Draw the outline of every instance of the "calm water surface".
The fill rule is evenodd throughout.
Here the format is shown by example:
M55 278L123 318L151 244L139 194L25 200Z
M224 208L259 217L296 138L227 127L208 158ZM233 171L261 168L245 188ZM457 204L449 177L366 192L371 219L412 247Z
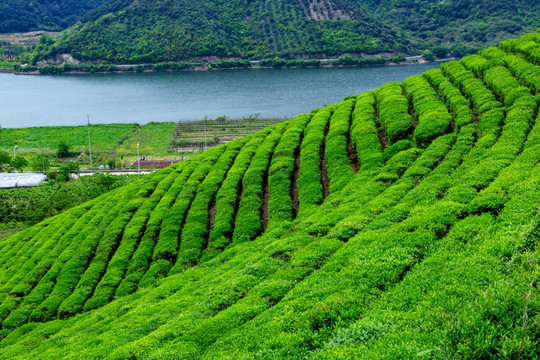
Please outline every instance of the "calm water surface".
M4 128L19 127L85 124L88 113L92 123L137 123L142 124L153 121L186 121L225 115L230 118L238 118L257 113L265 117L291 117L341 100L346 96L374 89L389 81L400 81L409 76L440 66L436 63L402 66L386 66L351 68L290 69L255 69L199 72L116 74L59 75L51 76L26 76L0 73L0 123Z

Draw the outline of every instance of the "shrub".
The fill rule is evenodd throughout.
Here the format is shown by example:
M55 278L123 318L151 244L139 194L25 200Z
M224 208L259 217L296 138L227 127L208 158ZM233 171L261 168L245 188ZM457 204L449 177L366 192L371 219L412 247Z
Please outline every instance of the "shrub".
M438 95L444 100L454 120L456 128L459 128L472 122L474 118L470 102L462 95L461 91L450 82L443 74L441 70L437 69L426 71L423 75L436 90Z
M187 215L185 223L181 230L180 244L178 256L174 265L171 270L172 273L178 272L189 267L197 264L201 256L203 250L208 243L209 230L213 225L210 221L210 213L212 205L215 201L216 194L229 171L237 155L249 139L249 137L245 137L229 143L225 152L221 155L219 159L197 189L197 193Z
M310 209L313 205L319 205L324 201L324 197L322 163L324 155L325 141L325 136L328 129L329 123L334 107L328 106L313 114L311 121L306 126L300 149L300 166L297 185L299 198L300 213L304 213Z
M181 230L183 228L188 211L197 192L198 187L228 146L221 146L209 149L204 160L194 170L186 182L171 208L167 216L163 220L158 240L154 248L152 256L152 261L163 260L169 263L169 270L176 260L178 255L179 241ZM140 288L142 283L146 287L154 282L155 278L148 276L144 276L141 280ZM167 274L159 272L156 276L164 276ZM152 264L148 272L152 271Z
M352 116L352 120L350 132L350 137L358 155L359 162L362 170L373 170L382 165L382 153L383 149L387 144L380 143L384 140L379 139L378 131L376 127L376 101L374 92L368 92L358 96Z
M274 131L268 135L253 157L251 163L246 172L242 181L243 185L242 198L240 202L235 223L233 238L233 242L252 240L262 233L263 229L262 217L264 190L268 170L274 149L289 123L285 122L275 127Z
M418 124L414 132L415 140L419 146L425 147L433 140L437 137L443 134L450 128L452 119L446 107L439 99L435 91L424 77L419 75L410 77L404 80L404 84L406 93L413 105Z
M243 186L242 179L255 153L271 130L267 129L255 134L249 142L242 148L216 196L215 220L210 235L208 247L203 257L204 260L211 258L224 249L231 241L234 228L234 223L236 212L238 208Z
M376 97L378 108L380 125L383 129L390 144L407 137L412 127L411 117L409 114L409 104L407 99L403 94L403 90L402 85L396 82L384 84L376 93Z
M104 274L96 286L92 295L84 305L84 310L91 310L102 306L108 303L113 296L116 289L123 277L135 250L143 235L144 229L148 222L150 215L164 195L167 193L174 181L178 176L178 172L169 167L161 174L159 182L155 190L152 194L140 207L126 226L118 246L106 268Z
M62 158L69 157L71 153L70 152L70 148L69 144L65 141L62 141L58 143L57 157Z
M177 175L175 180L168 191L160 200L147 222L144 233L130 261L123 278L115 291L115 296L123 296L134 292L137 288L138 284L149 268L155 244L158 238L163 220L168 214L170 208L183 188L187 180L195 169L199 166L200 162L204 160L204 154L195 157L187 163L181 163L176 169Z
M299 189L293 178L293 172L296 166L298 172L301 165L295 163L300 154L299 150L303 135L304 129L311 119L311 115L304 114L291 121L289 125L283 134L274 151L268 171L269 196L268 209L268 226L271 227L284 222L293 220L296 215L292 197L291 194Z
M338 106L332 115L330 121L328 133L326 139L325 152L325 156L327 164L329 183L329 193L339 191L353 178L354 174L351 162L348 156L347 149L349 142L349 131L351 124L351 118L356 99L354 98L345 101Z

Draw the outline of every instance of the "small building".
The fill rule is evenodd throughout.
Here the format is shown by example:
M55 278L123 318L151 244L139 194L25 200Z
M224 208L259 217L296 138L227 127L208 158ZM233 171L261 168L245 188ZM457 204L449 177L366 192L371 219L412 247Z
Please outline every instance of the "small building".
M0 173L0 189L16 188L25 187L36 187L42 182L47 180L47 176L43 174L39 173Z

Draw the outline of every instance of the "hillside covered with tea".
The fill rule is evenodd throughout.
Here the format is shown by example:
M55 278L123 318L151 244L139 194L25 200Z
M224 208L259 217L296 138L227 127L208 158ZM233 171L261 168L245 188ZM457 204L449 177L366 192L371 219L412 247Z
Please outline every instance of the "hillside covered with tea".
M344 100L215 148L117 189L0 241L0 359L269 359L496 358L535 358L540 356L540 298L537 289L540 272L540 122L538 116L540 81L540 33L534 33L429 71Z

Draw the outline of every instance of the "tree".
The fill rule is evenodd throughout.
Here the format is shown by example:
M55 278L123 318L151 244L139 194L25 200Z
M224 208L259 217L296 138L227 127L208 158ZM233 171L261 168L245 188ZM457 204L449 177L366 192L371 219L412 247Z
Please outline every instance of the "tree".
M8 153L4 151L0 151L0 172L3 172L7 171L10 167L11 161L11 157Z
M12 168L20 172L22 172L24 168L28 166L28 161L23 157L19 155L20 156L13 157L11 158L11 162L10 164Z
M246 117L243 117L243 120L252 121L257 120L259 118L260 114L261 113L254 113L256 114L252 114Z
M433 61L435 60L435 56L431 50L425 50L422 55L423 59L427 61Z
M32 171L37 172L43 172L43 170L47 171L50 167L50 160L46 157L41 155L43 154L36 154L35 156L30 159L29 163L32 170Z
M58 147L57 154L58 158L62 158L67 157L70 155L70 149L69 145L66 141L62 141L58 143Z
M458 46L453 47L452 51L452 55L457 58L461 58L471 53L470 49L465 46L461 45L456 45Z
M110 170L115 170L116 168L116 159L113 157L112 157L108 159L107 162L108 165Z
M66 182L70 180L72 174L78 174L79 172L79 165L74 162L70 162L60 167L57 179L60 182Z
M436 58L442 59L446 58L450 50L449 49L447 46L440 45L432 48L432 51Z

